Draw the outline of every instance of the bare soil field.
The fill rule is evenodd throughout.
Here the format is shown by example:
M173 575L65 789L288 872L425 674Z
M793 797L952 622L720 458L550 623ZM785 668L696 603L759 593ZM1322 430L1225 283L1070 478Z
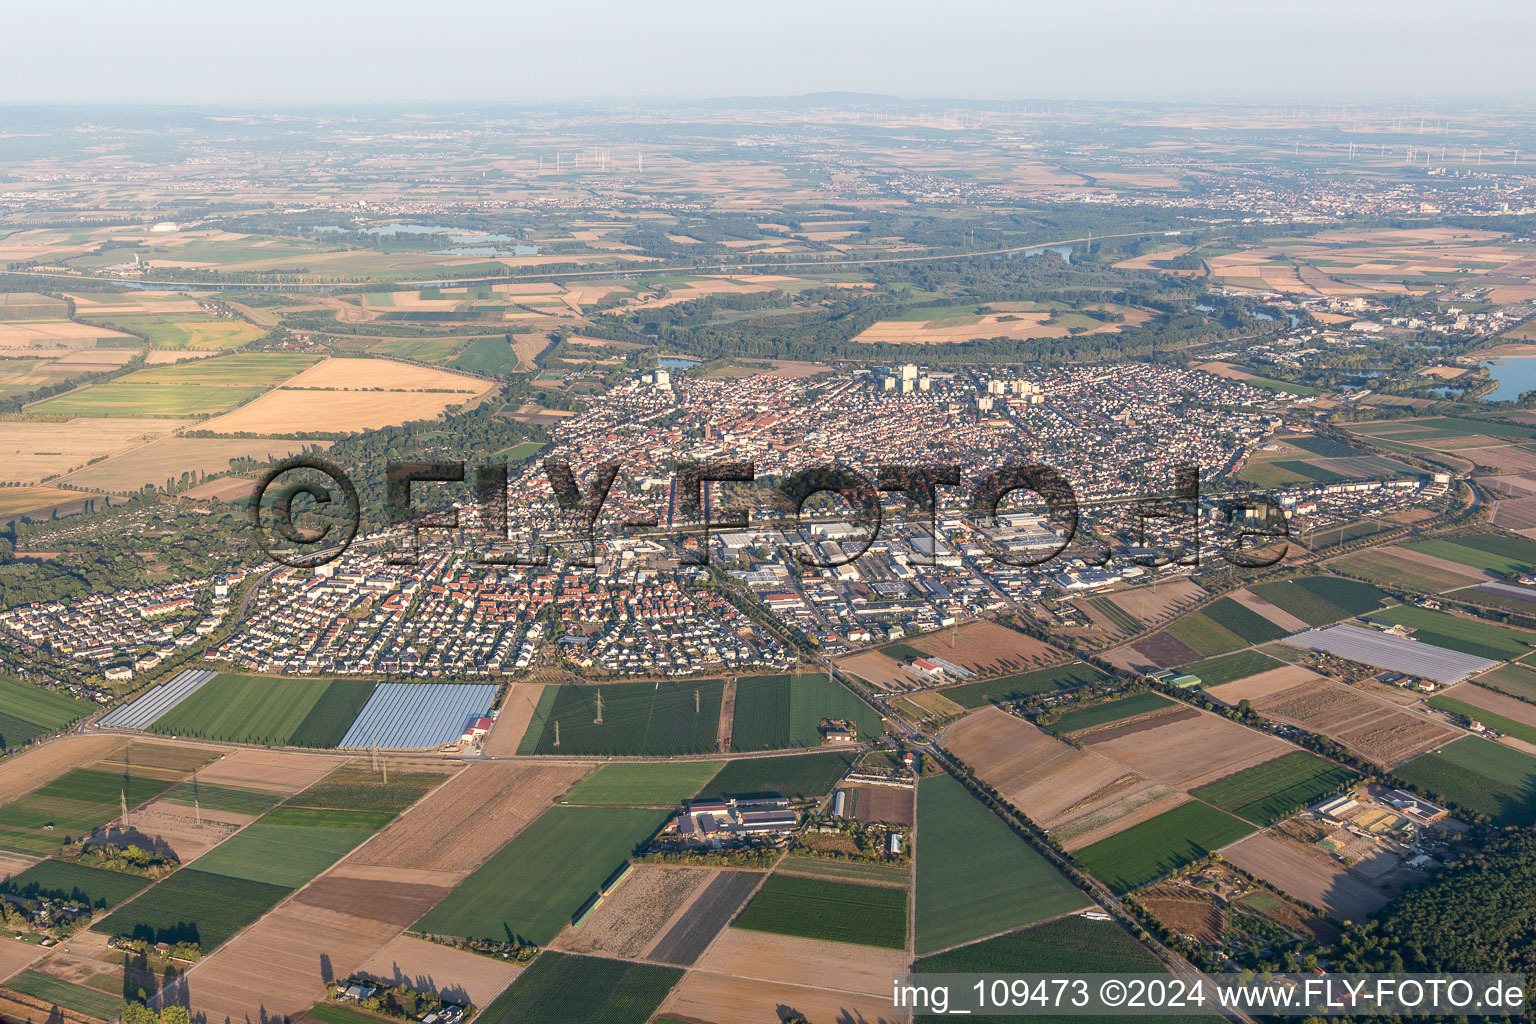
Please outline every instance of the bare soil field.
M696 965L697 970L770 982L789 977L807 987L870 995L889 994L892 976L902 972L910 959L905 952L729 928L724 931Z
M246 477L222 477L182 492L181 496L189 499L228 502L248 499L254 492L257 481Z
M299 904L391 924L402 930L411 925L445 897L453 886L368 878L350 877L343 866L316 879L294 897Z
M659 933L655 941L645 954L648 960L678 966L692 966L707 949L765 878L763 873L737 870L722 870L701 890L687 907Z
M1266 716L1330 736L1374 763L1390 767L1444 743L1458 735L1454 729L1421 715L1397 709L1334 680L1319 677L1255 702L1254 707Z
M1256 702L1322 677L1302 667L1292 665L1278 668L1249 677L1213 687L1209 691L1211 695L1228 704L1234 706L1244 699Z
M861 786L844 787L853 808L853 815L858 821L883 823L911 826L914 818L914 790L888 786Z
M1190 936L1198 941L1207 942L1217 939L1224 933L1224 921L1222 909L1210 897L1200 898L1201 894L1186 886L1163 883L1152 887L1140 895L1139 902L1166 925L1175 931Z
M461 878L473 871L551 805L553 800L591 770L591 765L488 761L476 763L424 798L349 858L351 864L424 869L447 872Z
M477 1007L486 1007L524 970L522 965L464 951L436 943L401 935L386 945L363 964L360 970L390 986L404 982L416 990L466 998Z
M151 349L146 355L145 366L154 366L172 364L197 359L205 358L220 354L218 350L166 349Z
M1167 621L1192 605L1208 598L1209 594L1197 584L1185 577L1147 587L1140 587L1109 595L1110 600L1128 614L1151 626Z
M877 651L863 651L837 659L838 667L883 690L900 690L919 682L919 678L901 666L899 662Z
M1108 757L1143 776L1172 787L1190 790L1285 754L1294 748L1284 741L1254 732L1216 715L1191 708L1140 720L1115 729L1087 734L1085 741L1093 752Z
M6 941L0 942L0 979L8 978L37 960L46 950L42 947L29 943L15 941L6 936ZM40 1016L39 1020L48 1019Z
M1490 522L1517 532L1529 530L1536 527L1536 496L1498 501L1493 504L1490 517Z
M285 382L284 387L299 389L318 389L392 391L451 391L478 393L486 389L486 381L453 372L377 358L343 358L333 357L324 360Z
M35 484L44 477L82 468L92 459L117 452L164 436L192 421L162 418L107 417L82 417L60 422L24 421L0 421L0 480Z
M241 748L231 752L196 773L195 779L202 783L260 790L288 796L307 788L346 762L346 758L329 755L246 748Z
M1500 472L1515 474L1529 473L1536 470L1536 453L1513 445L1501 445L1462 453L1481 465L1489 466Z
M131 335L118 331L65 320L51 321L0 321L0 348L7 349L64 343L70 345L87 347L100 339L133 339Z
M190 313L201 312L201 307L196 299L181 293L166 291L144 291L110 295L100 294L95 297L79 294L72 294L78 315L88 317L107 315Z
M1128 647L1144 659L1143 665L1148 663L1158 669L1172 668L1202 660L1200 654L1167 633L1160 633L1134 641Z
M70 734L0 761L0 801L7 803L36 789L70 770L113 754L128 744L127 737L100 734Z
M1309 905L1321 908L1341 920L1362 920L1386 904L1387 896L1353 874L1323 852L1261 833L1246 838L1221 851L1226 860L1274 885L1293 897Z
M183 865L196 859L231 836L254 817L211 811L201 812L201 821L193 809L159 799L144 808L131 812L126 830L112 826L93 835L92 844L134 845L153 850L170 850Z
M607 954L634 959L644 954L718 874L717 870L638 864L630 875L579 928L567 928L552 944L554 948L576 952Z
M483 753L493 756L511 756L516 754L518 746L531 721L544 688L543 684L531 683L514 683L509 685L507 694L498 713L494 727L483 743Z
M166 437L57 479L59 483L111 492L139 491L145 484L164 485L167 480L189 470L209 474L227 472L231 460L241 457L262 461L283 458L303 451L306 445L316 443L261 438L239 439ZM329 441L320 443L322 447L329 447Z
M1228 595L1240 604L1283 629L1294 631L1300 631L1310 628L1306 622L1261 597L1245 589L1240 589Z
M463 404L470 395L460 391L390 391L299 389L281 388L272 391L239 408L201 423L199 428L215 433L264 435L318 433L347 433L440 416L449 406Z
M1445 696L1518 722L1536 728L1536 706L1495 691L1470 683L1461 683L1444 691Z
M998 675L1024 671L1065 660L1063 653L1045 643L991 621L984 620L969 623L954 630L945 630L910 641L909 645L931 656L939 657L984 676Z
M787 1009L812 1021L853 1022L860 1024L905 1024L912 1019L908 1012L893 1008L887 979L887 992L882 995L855 995L832 990L779 982L748 980L715 973L695 970L689 972L661 1006L661 1016L691 1024L756 1024L774 1020L781 1009Z

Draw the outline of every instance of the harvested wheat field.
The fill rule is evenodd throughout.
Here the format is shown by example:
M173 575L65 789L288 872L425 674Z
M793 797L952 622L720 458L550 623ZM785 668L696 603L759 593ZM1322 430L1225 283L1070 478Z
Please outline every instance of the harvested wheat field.
M1503 693L1470 683L1463 683L1442 691L1441 695L1517 722L1536 730L1536 706Z
M211 474L228 472L233 458L248 458L258 461L276 460L295 454L316 443L262 438L241 439L166 437L62 477L55 481L66 485L112 492L139 491L146 483L159 486L187 471ZM329 447L330 441L317 442L323 447Z
M892 657L873 650L860 652L837 659L838 668L850 673L883 690L900 690L918 684L921 679Z
M0 761L0 801L10 802L49 782L68 771L113 754L128 744L127 737L99 734L70 734Z
M507 694L497 715L493 729L483 743L483 753L492 756L511 756L516 754L518 746L531 721L544 688L544 684L528 683L514 683L509 685Z
M1125 612L1148 625L1156 625L1171 619L1190 606L1209 597L1207 592L1191 580L1181 578L1176 580L1108 595L1110 600Z
M36 856L28 856L4 851L0 851L0 882L20 873L37 862L40 858Z
M272 391L233 411L203 422L199 428L215 433L269 435L317 433L349 433L440 416L448 407L463 404L470 396L462 391L389 391L302 389L281 388Z
M1284 666L1242 679L1212 687L1208 691L1211 695L1231 706L1236 706L1242 699L1257 702L1321 677L1307 669L1297 666Z
M591 765L518 762L479 762L469 767L415 805L350 857L348 864L421 869L442 872L461 880L509 841L591 769Z
M910 646L931 656L942 658L978 674L987 676L1018 672L1065 660L1065 655L1048 644L991 621L982 620L969 623L952 630L947 629L908 642Z
M154 366L172 364L190 360L207 358L221 353L217 350L171 349L151 349L146 355L144 366Z
M1138 720L1120 727L1089 734L1084 738L1090 749L1162 784L1190 790L1275 758L1295 749L1280 739L1255 732L1216 715L1186 708Z
M715 869L638 864L630 875L579 928L567 928L552 944L553 948L574 952L605 954L628 958L639 958L681 917L701 890L720 873Z
M1228 861L1270 883L1296 899L1324 910L1336 918L1348 921L1362 920L1387 904L1388 897L1352 874L1322 851L1262 833L1250 836L1223 850L1222 855Z
M781 1018L775 1016L784 1008L811 1021L865 1024L906 1024L913 1019L907 1011L894 1009L890 991L890 975L886 979L884 995L851 994L832 989L780 982L744 979L706 971L690 970L662 1004L660 1011L662 1017L694 1024L759 1024Z
M771 982L790 978L807 987L870 995L889 995L892 977L904 973L910 955L900 950L890 950L731 928L726 928L695 965L695 969L733 977Z
M307 788L346 762L346 758L328 755L244 748L226 754L217 761L200 770L194 777L200 783L259 790L288 796Z
M476 1007L486 1007L523 971L523 965L491 958L408 936L401 935L386 945L363 964L361 971L390 986L403 982L416 990L465 997Z
M398 362L389 359L332 357L324 360L285 382L284 387L296 389L374 390L395 391L450 391L478 393L486 389L486 381L448 371Z
M1333 680L1319 677L1255 702L1254 707L1268 717L1324 734L1342 743L1374 763L1388 768L1455 738L1457 731L1423 715L1401 710Z
M0 322L0 348L8 349L64 343L73 347L88 347L99 339L120 339L137 340L133 336L118 331L65 320L53 321L20 321Z
M109 417L82 417L60 422L18 421L0 422L0 481L34 483L45 477L84 467L92 459L117 452L167 435L191 421L161 418Z

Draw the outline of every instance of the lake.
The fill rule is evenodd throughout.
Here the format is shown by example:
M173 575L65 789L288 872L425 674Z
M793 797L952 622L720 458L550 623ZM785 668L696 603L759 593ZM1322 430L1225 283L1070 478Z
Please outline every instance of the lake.
M1499 387L1483 398L1490 401L1514 401L1524 392L1536 389L1536 357L1515 357L1483 361L1482 365L1487 368Z
M667 370L685 370L699 365L703 360L669 356L662 356L657 359L658 367Z

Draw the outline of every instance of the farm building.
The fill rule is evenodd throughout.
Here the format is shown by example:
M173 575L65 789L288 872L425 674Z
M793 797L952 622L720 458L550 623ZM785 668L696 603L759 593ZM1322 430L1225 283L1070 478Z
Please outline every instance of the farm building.
M738 800L720 800L688 801L683 812L672 822L678 834L686 840L715 842L753 837L785 836L798 826L798 816L785 799L760 799Z

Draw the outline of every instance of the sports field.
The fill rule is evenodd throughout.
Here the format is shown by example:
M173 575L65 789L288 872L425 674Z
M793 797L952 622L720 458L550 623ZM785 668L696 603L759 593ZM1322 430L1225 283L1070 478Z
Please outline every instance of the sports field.
M1496 661L1516 659L1531 652L1536 635L1478 619L1420 607L1401 606L1370 614L1372 620L1403 624L1414 630L1413 637L1418 641Z
M1077 851L1075 856L1086 869L1120 896L1148 883L1254 831L1254 827L1246 822L1200 802L1191 801Z
M1486 739L1467 736L1397 767L1394 772L1398 777L1461 808L1486 815L1498 825L1526 827L1536 824L1536 758Z
M1260 826L1270 825L1358 780L1358 773L1303 751L1296 751L1217 781L1193 791L1194 796L1236 816Z
M261 394L264 388L240 386L217 387L132 383L105 383L67 392L27 406L28 413L69 416L182 417L222 413Z
M851 692L824 673L809 674L749 676L737 679L732 724L731 748L734 752L817 746L821 744L820 722L824 719L852 719L857 723L859 739L868 739L882 733L881 716Z
M93 706L57 691L36 686L8 676L0 676L0 751L22 747L41 737L60 731L94 710Z
M1391 597L1368 583L1336 577L1312 576L1284 582L1257 584L1247 589L1312 626L1319 626L1375 610Z
M377 687L372 680L276 677L221 673L148 727L161 734L279 746L335 747Z
M754 795L777 795L794 798L824 796L851 769L855 753L843 751L829 751L817 753L741 759L729 762L697 795L702 798L744 797Z
M724 682L720 679L686 681L552 686L546 687L517 753L577 756L598 755L633 755L660 756L709 753L718 749L717 735Z
M946 774L924 778L918 786L918 844L915 913L916 952L924 954L1085 907L1090 900L993 813L975 799L963 784Z
M559 1021L581 1021L593 1024L647 1024L685 972L678 968L546 951L500 996L475 1018L481 1024L552 1024Z
M1104 677L1097 669L1085 663L1078 662L1003 677L997 679L945 688L940 691L945 697L965 708L978 708L993 702L1019 700L1031 695L1077 686L1096 681Z
M660 828L667 815L657 810L559 806L549 809L457 887L414 927L423 932L506 942L511 935L538 945L547 945L615 869Z
M1056 735L1060 736L1171 706L1176 702L1151 691L1107 701L1077 710L1068 711L1046 727Z
M732 924L736 928L891 949L905 949L907 933L907 891L905 887L863 885L846 881L777 874L770 877Z
M679 761L667 763L632 763L604 765L590 776L576 784L561 800L565 804L649 807L676 807L702 789L725 763L718 761Z

